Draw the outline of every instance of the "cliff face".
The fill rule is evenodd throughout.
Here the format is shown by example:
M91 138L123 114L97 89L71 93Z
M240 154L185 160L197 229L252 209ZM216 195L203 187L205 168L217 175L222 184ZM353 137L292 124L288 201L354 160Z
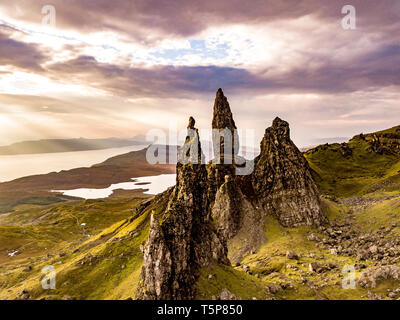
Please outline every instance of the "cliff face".
M248 176L235 176L235 170L238 165L234 160L237 156L239 140L229 103L220 88L216 95L212 125L213 129L213 144L215 157L212 163L205 165L198 132L193 118L189 118L188 133L184 146L180 150L178 156L176 187L172 191L166 211L152 216L149 236L143 248L144 262L138 294L140 299L193 299L195 295L195 284L201 267L214 263L230 264L240 262L244 255L256 250L265 240L265 216L270 215L276 217L283 226L295 226L300 224L319 225L325 223L327 219L321 208L318 191L310 173L310 169L304 157L291 140L288 123L278 118L274 120L272 127L268 128L261 143L261 153L254 161L254 172Z
M317 187L312 177L310 168L306 160L302 154L291 140L289 125L286 121L276 118L273 122L272 126L266 129L265 134L261 143L261 153L255 160L255 168L252 179L254 189L258 197L258 201L267 213L276 217L282 225L290 227L302 224L313 225L320 225L327 222L326 216L322 210Z
M234 177L226 175L224 182L217 191L212 209L212 216L217 221L219 233L227 240L228 250L228 257L233 264L240 263L244 255L257 250L260 245L265 241L264 220L263 215L247 197L243 194L239 185Z

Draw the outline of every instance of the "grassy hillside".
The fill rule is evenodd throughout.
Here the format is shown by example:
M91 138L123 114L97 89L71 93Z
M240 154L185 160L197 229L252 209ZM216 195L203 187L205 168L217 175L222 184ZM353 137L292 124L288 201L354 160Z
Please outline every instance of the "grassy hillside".
M28 290L30 298L37 299L45 298L49 296L60 299L68 296L80 299L132 298L139 275L142 257L139 246L147 238L149 214L151 208L139 217L134 218L134 208L141 203L144 199L118 199L114 200L97 200L73 201L60 205L49 206L45 209L26 208L16 212L0 216L0 297L10 299L18 298L22 290ZM57 289L48 291L42 289L40 282L42 266L53 265L57 273ZM11 257L7 254L18 249L18 254Z
M395 127L390 129L371 134L356 136L347 143L339 144L328 144L319 146L306 152L305 156L314 172L314 177L322 192L331 195L338 197L342 197L359 196L374 192L378 190L389 191L397 190L400 185L400 153L398 148L400 145L400 127Z
M134 299L142 264L140 246L148 236L150 213L161 213L167 204L168 195L157 197L155 202L149 205L147 200L127 198L99 200L73 201L41 208L22 206L15 212L0 216L0 298L17 299L23 297L22 292L28 292L30 299ZM394 290L399 285L394 281L382 281L373 289L358 288L346 290L341 285L343 277L342 268L346 265L362 265L372 267L376 265L376 261L363 260L344 254L333 254L328 247L309 239L311 232L321 238L327 237L321 230L308 227L284 228L272 218L267 219L265 229L266 242L255 252L244 257L239 265L225 266L213 265L202 269L197 285L197 299L215 299L225 290L243 299L368 299L371 294L385 296L387 289ZM400 218L393 219L393 209L400 208L400 195L388 200L376 201L374 206L362 208L357 205L323 199L331 224L341 224L351 218L354 230L364 233L388 227L397 222L400 228ZM57 273L57 289L44 291L41 286L42 266L53 265ZM310 272L310 264L316 262L333 267L321 273ZM19 254L9 258L8 252L19 250ZM295 251L297 258L287 256L287 251ZM376 219L376 225L371 227L371 218ZM400 229L393 229L394 234L399 234Z
M308 239L311 233L322 239L327 235L319 229L311 228L306 226L294 228L285 228L272 218L268 218L265 232L267 240L257 251L245 257L240 265L231 267L219 266L213 266L203 269L198 284L197 299L211 299L218 296L223 289L227 289L237 297L245 299L322 300L361 299L386 298L387 293L399 288L399 282L392 280L380 280L375 288L364 288L358 285L353 289L344 289L341 284L345 275L342 269L346 266L356 266L356 280L360 275L360 265L364 269L375 267L377 263L369 259L363 260L347 254L338 254L331 251L328 246L324 246L319 242ZM400 227L400 219L398 214L394 220L389 213L391 206L399 207L400 195L394 199L372 208L360 210L357 206L337 203L327 199L322 200L332 225L351 221L352 227L359 234L365 234L369 232L388 227L397 222ZM312 272L309 265L313 263L318 263L328 267L324 272ZM377 217L378 225L371 226L370 217ZM298 256L294 258L287 255L288 250L293 252ZM393 236L398 235L400 228L393 230ZM382 205L386 210L381 210Z

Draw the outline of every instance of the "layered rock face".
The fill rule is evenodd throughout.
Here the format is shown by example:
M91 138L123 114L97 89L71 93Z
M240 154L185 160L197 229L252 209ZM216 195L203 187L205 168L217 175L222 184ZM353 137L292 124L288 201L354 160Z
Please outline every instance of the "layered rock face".
M198 276L199 269L213 262L216 263L229 264L226 245L223 239L218 236L216 229L210 218L210 207L208 198L207 171L205 165L189 162L194 157L190 147L200 147L198 135L198 131L194 128L194 122L191 118L189 125L188 137L179 159L186 156L187 164L177 163L177 182L170 198L166 212L160 216L161 222L157 221L158 217L152 216L149 236L143 249L144 257L144 263L138 295L138 299L193 299L195 294L194 285Z
M282 225L290 227L296 226L301 224L314 225L321 225L328 221L326 216L321 207L318 189L311 175L311 170L306 160L302 154L291 140L289 125L286 121L276 118L273 122L272 126L266 129L265 134L261 143L261 153L255 160L255 168L252 177L253 186L259 202L266 212L276 217Z
M263 214L257 210L250 200L243 194L239 185L234 177L226 175L225 182L221 185L216 194L214 203L212 209L212 215L218 224L218 231L220 235L227 239L228 249L229 252L228 257L233 264L240 263L244 255L257 250L260 245L265 241L264 218Z

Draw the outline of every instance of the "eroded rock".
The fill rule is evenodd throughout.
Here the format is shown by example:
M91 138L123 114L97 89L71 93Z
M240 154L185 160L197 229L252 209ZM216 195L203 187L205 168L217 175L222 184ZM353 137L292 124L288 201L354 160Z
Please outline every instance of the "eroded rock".
M276 217L283 226L291 227L303 224L320 226L329 222L321 206L320 197L317 187L312 177L310 168L304 156L290 139L290 133L289 124L277 117L273 122L272 126L266 129L264 137L261 143L261 153L255 160L255 167L253 175L253 185L261 205L268 213Z

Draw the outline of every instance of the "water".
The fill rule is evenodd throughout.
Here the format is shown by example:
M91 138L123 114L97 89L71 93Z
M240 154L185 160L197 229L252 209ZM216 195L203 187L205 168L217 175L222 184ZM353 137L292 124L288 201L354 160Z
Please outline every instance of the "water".
M163 175L134 178L133 177L133 182L126 182L114 184L110 185L108 188L100 189L94 189L84 188L69 190L52 190L52 192L60 192L65 195L87 199L97 199L106 198L112 194L114 190L121 189L125 190L146 189L150 190L143 192L146 194L157 194L162 192L166 190L171 186L175 185L176 179L176 174L163 174Z
M82 167L89 167L95 164L102 162L111 157L130 152L144 149L148 145L136 145L127 147L98 150L83 151L56 153L38 154L20 155L0 156L0 182L4 182L31 175L43 174Z

